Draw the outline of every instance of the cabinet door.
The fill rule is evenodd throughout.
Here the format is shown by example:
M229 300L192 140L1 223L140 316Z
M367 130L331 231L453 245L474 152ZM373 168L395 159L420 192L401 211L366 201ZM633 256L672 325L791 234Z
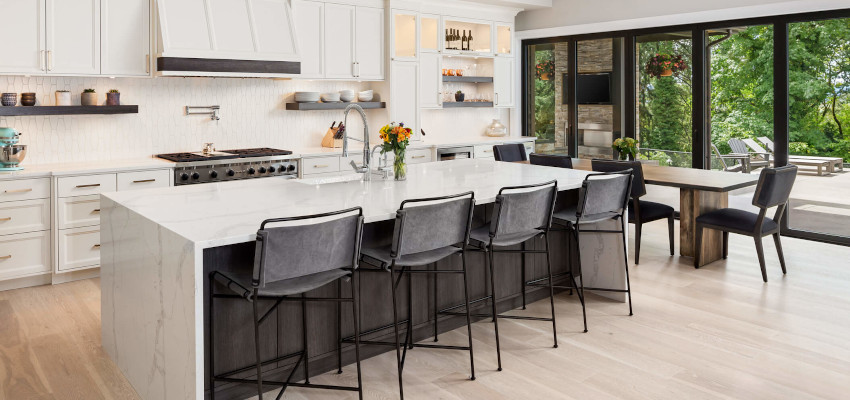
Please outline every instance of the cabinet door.
M446 32L443 32L440 28L440 17L437 15L430 15L422 14L419 18L420 33L419 48L421 52L440 52L442 46L440 44L444 42Z
M391 28L392 36L391 34L392 61L413 61L417 59L417 14L413 12L402 10L392 10Z
M100 31L101 23L100 16L101 0L47 0L46 15L46 35L47 65L48 73L57 74L92 75L100 74Z
M325 3L324 37L329 39L325 41L324 52L326 78L337 79L354 79L354 41L355 35L354 31L355 11L355 6L340 5Z
M384 80L384 13L383 9L367 7L356 7L355 34L355 51L356 57L355 76L360 79L369 80Z
M402 122L414 131L414 137L418 137L418 92L417 88L418 68L418 62L400 61L395 61L391 64L390 87L390 119L398 123Z
M514 102L513 90L514 84L514 58L496 57L494 60L494 107L514 107Z
M419 97L420 107L425 108L442 108L441 93L442 84L441 63L441 55L436 53L429 53L423 52L420 56L420 80Z
M512 24L496 22L495 25L494 34L495 36L494 41L495 45L494 50L496 56L513 56L513 52L512 48L513 42L513 26Z
M148 76L150 71L150 0L102 0L101 13L101 74L115 76Z
M301 72L300 77L305 78L324 78L324 3L309 1L297 0L293 2L293 12L299 44L299 50L301 54Z
M3 16L3 31L10 36L0 41L0 74L37 74L42 73L46 70L44 57L45 43L44 31L45 17L45 5L44 0L15 0L2 2Z

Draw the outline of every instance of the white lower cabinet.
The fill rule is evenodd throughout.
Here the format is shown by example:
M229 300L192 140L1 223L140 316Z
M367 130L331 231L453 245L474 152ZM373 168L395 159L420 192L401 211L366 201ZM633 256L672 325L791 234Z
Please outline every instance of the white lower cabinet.
M60 198L57 202L57 226L60 230L65 229L97 225L100 223L100 195L91 195L89 196L83 196L67 198Z
M34 232L0 236L0 280L12 279L51 272L50 251L50 232L46 231Z
M500 143L497 144L493 144L481 145L474 146L474 158L481 159L494 158L494 154L493 147L495 145L502 144Z
M425 163L434 161L433 158L431 149L411 149L406 151L406 160L408 164L414 164Z
M326 157L321 157L302 159L302 176L312 175L330 173L335 173L339 172L340 160L339 162L340 156L330 156Z
M141 171L121 173L117 173L117 183L116 187L117 191L121 191L141 189L157 188L170 186L170 181L172 174L170 170L154 170L150 171Z
M57 272L68 272L74 270L97 267L100 263L100 229L99 224L95 226L60 230L58 241L58 252L59 256L57 268Z
M50 230L50 198L41 199L7 202L0 203L0 235Z

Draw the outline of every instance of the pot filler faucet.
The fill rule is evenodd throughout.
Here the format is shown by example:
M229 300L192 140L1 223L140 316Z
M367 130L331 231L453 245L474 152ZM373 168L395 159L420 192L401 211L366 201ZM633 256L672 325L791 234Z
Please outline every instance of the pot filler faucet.
M358 166L353 160L349 163L355 171L363 174L363 181L371 181L370 160L369 131L366 115L362 108L356 104L350 104L345 108L344 115L344 126L348 127L347 119L349 112L353 109L358 111L362 119L364 127L363 139L349 137L347 128L343 135L343 157L348 157L348 139L359 141L364 143L363 154L363 166Z

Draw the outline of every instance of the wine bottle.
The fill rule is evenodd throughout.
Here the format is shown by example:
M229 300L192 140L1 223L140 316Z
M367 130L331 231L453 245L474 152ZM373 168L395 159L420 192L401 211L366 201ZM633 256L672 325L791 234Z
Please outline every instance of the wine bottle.
M463 34L461 44L461 49L464 50L468 50L467 39L466 30L463 30Z
M471 44L473 39L472 33L471 29L467 38L467 50L471 50L473 49Z
M445 46L447 49L450 48L450 37L449 30L448 27L445 31Z

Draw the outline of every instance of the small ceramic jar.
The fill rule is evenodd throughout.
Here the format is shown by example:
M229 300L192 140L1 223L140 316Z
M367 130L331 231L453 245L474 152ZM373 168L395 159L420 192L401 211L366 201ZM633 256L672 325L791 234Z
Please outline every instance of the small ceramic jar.
M22 93L21 98L21 105L26 106L34 106L36 103L36 93L30 92L26 93Z
M17 105L17 93L3 93L0 102L3 106L13 106Z

